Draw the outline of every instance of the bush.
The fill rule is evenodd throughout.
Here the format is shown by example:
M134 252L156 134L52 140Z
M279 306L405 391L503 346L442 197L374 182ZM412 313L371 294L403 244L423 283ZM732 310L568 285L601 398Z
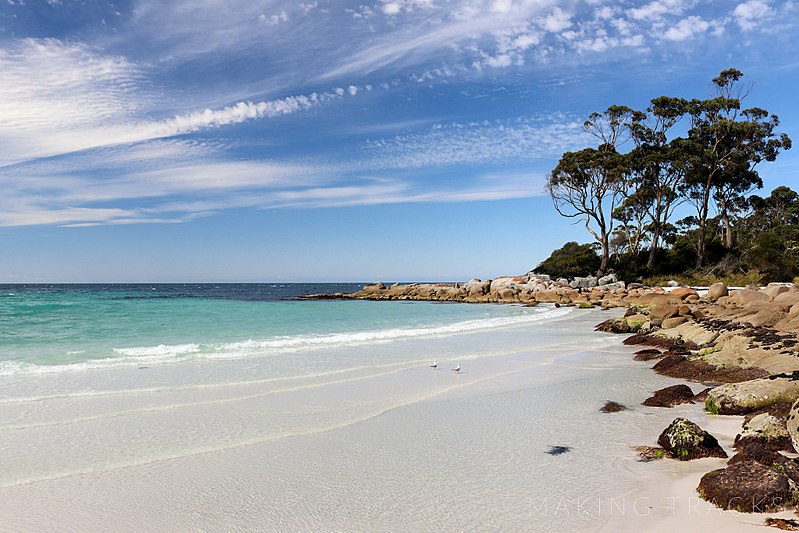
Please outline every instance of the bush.
M601 261L595 250L594 245L590 244L579 244L576 242L568 242L560 249L553 251L551 255L534 269L535 273L550 275L553 279L564 278L572 279L577 276L584 276L588 274L593 274L598 270Z
M791 239L796 232L785 231L786 227L762 232L755 237L752 247L747 251L746 256L749 263L763 273L764 281L768 282L777 281L788 281L799 275L799 253L797 253L795 243Z

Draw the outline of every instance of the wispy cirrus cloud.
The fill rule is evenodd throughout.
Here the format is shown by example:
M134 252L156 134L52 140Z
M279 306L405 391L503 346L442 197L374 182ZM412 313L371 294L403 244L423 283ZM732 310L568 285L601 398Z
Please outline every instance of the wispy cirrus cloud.
M412 109L421 93L414 86L439 90L451 83L462 86L515 72L525 77L545 65L577 63L590 66L635 53L689 48L694 39L720 38L727 29L749 37L779 19L790 25L797 8L790 2L747 0L733 3L680 0L611 2L600 0L377 0L351 5L321 1L302 3L274 0L177 0L169 3L134 0L119 33L88 44L77 39L7 39L0 50L0 178L7 194L0 202L0 225L51 223L78 225L179 221L235 207L316 207L416 201L459 201L523 197L537 194L531 184L501 171L486 179L492 165L515 165L557 158L563 151L585 145L580 117L564 114L481 120L460 119L455 105L387 117L351 118L367 109ZM329 128L338 143L319 155L303 129L306 117L331 111L316 123ZM263 127L241 147L236 144L268 119L283 116L292 134ZM446 182L450 167L473 167L459 183ZM286 152L258 150L272 142L286 144ZM202 146L199 138L215 138L216 146ZM365 102L359 108L346 102Z
M208 199L220 209L225 208L228 196L256 191L260 193L303 187L314 187L326 181L314 167L270 161L230 161L221 151L206 146L174 141L154 141L130 146L124 149L104 149L64 156L6 168L4 172L4 194L0 199L0 225L28 225L46 223L73 224L113 224L143 222L184 221L207 213L201 212L182 212L169 208L168 204L177 198ZM137 206L120 208L121 204Z
M364 143L361 154L363 158L360 164L375 169L401 169L516 162L557 157L565 151L592 142L583 130L581 120L561 114L545 116L525 116L507 120L441 123L424 131L373 140Z
M81 44L67 43L53 39L38 40L24 39L14 50L0 50L0 165L7 165L27 160L100 147L171 137L243 122L299 112L322 103L358 93L354 86L347 93L342 89L326 92L292 96L260 102L240 102L217 109L207 109L156 119L146 117L153 98L144 77L145 69L121 57L104 55Z

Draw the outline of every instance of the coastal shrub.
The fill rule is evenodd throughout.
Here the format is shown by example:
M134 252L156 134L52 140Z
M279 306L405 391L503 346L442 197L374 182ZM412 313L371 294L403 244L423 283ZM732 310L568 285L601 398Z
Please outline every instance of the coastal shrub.
M665 286L670 280L674 280L682 285L691 286L709 286L715 283L720 282L732 287L743 286L751 284L758 285L762 283L762 275L756 270L750 269L731 272L727 271L721 271L714 267L699 270L693 269L680 273L675 274L652 276L645 279L644 284L652 286Z
M554 279L563 278L572 279L576 277L595 273L600 265L600 259L595 250L595 245L589 244L580 244L573 241L567 243L562 247L552 252L552 254L535 268L534 272L540 274L547 274Z
M799 247L796 239L799 232L796 228L776 228L758 234L754 239L751 247L746 253L747 261L763 273L763 282L781 281L792 279L799 274Z

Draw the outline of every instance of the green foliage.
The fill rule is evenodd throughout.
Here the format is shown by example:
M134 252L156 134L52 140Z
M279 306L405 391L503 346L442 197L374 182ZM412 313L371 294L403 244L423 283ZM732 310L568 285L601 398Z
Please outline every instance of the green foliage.
M783 228L770 230L759 234L755 238L750 249L746 251L747 261L755 268L763 273L763 282L780 281L793 278L799 274L799 249L796 228Z
M600 258L596 253L593 245L589 244L579 244L576 242L568 242L561 248L555 251L545 260L533 270L537 273L550 275L554 280L562 277L571 279L577 276L583 276L593 273L599 268L600 262Z
M714 401L712 399L708 398L705 403L705 410L711 413L711 414L718 415L720 412L720 407L716 405Z
M799 194L785 186L779 186L766 199L754 195L747 200L752 212L738 223L739 240L745 260L753 267L763 273L764 281L780 281L789 280L799 275Z
M718 282L724 283L728 286L741 287L752 284L756 285L763 284L762 274L755 270L740 271L735 273L720 271L711 267L699 270L691 269L684 272L667 275L660 275L648 277L643 280L643 283L650 286L665 286L669 280L674 280L683 285L692 286L708 286Z
M799 276L799 194L784 186L775 189L767 199L748 195L763 184L755 166L775 160L781 151L791 149L791 138L776 131L780 123L778 117L761 108L742 106L751 86L742 86L743 72L728 68L712 79L709 99L690 99L663 96L652 99L645 112L614 104L602 113L591 113L583 128L597 139L597 146L565 153L548 178L547 189L559 214L582 222L601 250L600 274L611 269L628 282L661 278L690 278L707 282L738 280L749 282L782 281ZM539 271L569 277L590 273L583 263L576 268L560 267L565 260L553 256L539 266ZM680 204L693 205L695 213L673 225L672 217ZM633 147L623 154L618 149L631 139ZM675 128L683 120L686 127Z
M613 144L604 143L598 149L588 148L575 152L564 153L554 170L549 175L546 187L559 214L582 222L587 230L594 238L601 248L602 256L598 270L600 274L605 272L610 255L609 244L610 236L613 230L613 214L621 197L621 193L625 183L626 157L617 152ZM586 127L601 128L587 120ZM594 113L591 119L598 120ZM610 128L617 127L611 124Z

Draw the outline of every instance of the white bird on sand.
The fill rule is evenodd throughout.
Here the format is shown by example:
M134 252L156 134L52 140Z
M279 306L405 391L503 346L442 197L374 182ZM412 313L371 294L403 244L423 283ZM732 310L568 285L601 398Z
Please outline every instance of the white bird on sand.
M460 372L461 369L460 364L459 362L456 367L451 370L454 372Z
M437 369L437 361L434 360L433 364L429 366L432 367L430 368Z

